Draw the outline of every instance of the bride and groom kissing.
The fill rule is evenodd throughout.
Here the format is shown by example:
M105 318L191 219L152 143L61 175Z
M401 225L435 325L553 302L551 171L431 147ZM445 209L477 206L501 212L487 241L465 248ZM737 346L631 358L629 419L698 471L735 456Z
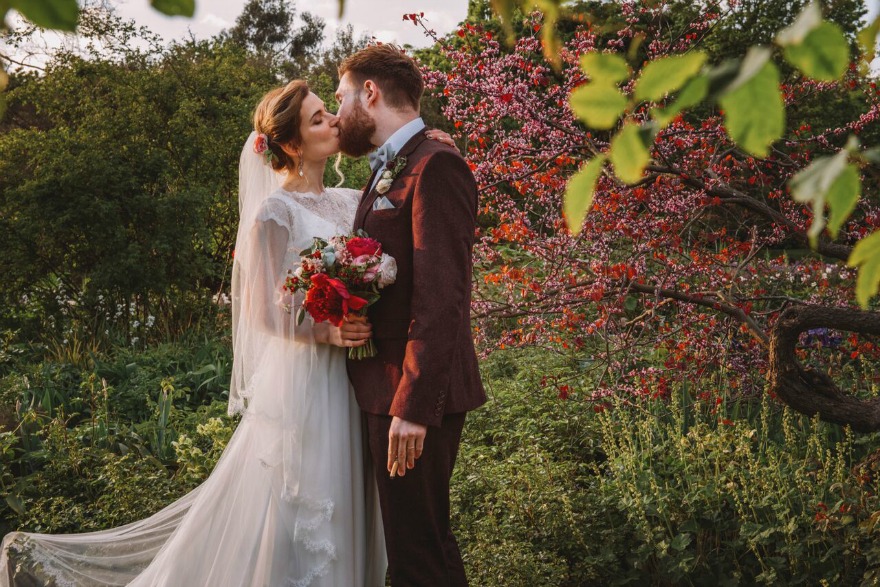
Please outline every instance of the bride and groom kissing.
M326 586L333 587L384 586L387 567L393 587L467 585L460 551L450 527L449 485L467 412L486 402L469 325L473 250L478 191L471 171L446 134L426 130L418 111L424 85L418 66L394 45L375 45L353 54L339 66L338 113L330 113L304 81L296 80L267 94L254 111L254 131L243 148L240 165L240 216L232 281L233 363L229 411L243 417L211 476L192 492L150 517L113 530L75 535L13 533L4 538L0 572L0 585ZM302 302L283 290L288 271L314 239L364 229L397 263L397 279L368 310L368 318L350 317L338 326L309 319L299 322L289 308ZM370 154L372 174L363 191L323 187L326 160L340 151L356 157ZM378 354L361 360L347 360L345 349L364 345L372 337Z

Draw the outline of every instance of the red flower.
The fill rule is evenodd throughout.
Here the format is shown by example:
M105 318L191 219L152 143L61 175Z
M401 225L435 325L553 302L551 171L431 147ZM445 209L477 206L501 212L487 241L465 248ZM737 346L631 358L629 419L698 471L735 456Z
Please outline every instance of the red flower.
M339 326L346 315L351 311L358 311L367 305L367 300L350 294L345 285L340 280L331 278L322 272L311 276L312 286L308 289L303 306L316 322L329 321L335 326Z
M364 255L378 256L382 254L382 248L381 243L374 239L365 237L356 237L349 240L346 245L347 250L349 251L354 258Z

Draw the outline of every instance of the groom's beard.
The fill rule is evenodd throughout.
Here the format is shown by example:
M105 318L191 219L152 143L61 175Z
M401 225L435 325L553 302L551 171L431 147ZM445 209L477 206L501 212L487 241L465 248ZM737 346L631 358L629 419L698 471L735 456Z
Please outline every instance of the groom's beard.
M358 101L355 105L350 114L343 123L339 125L339 146L341 151L350 157L362 157L377 148L370 142L370 137L375 133L376 125Z

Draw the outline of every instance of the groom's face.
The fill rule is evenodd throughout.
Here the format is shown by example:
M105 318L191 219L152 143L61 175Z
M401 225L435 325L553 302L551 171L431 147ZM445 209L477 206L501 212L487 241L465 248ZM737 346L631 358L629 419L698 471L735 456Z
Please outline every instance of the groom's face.
M375 122L363 106L362 101L363 93L361 88L355 86L348 72L342 76L336 94L336 98L339 104L337 124L339 131L339 146L343 153L353 157L364 156L376 147L370 141L376 130Z

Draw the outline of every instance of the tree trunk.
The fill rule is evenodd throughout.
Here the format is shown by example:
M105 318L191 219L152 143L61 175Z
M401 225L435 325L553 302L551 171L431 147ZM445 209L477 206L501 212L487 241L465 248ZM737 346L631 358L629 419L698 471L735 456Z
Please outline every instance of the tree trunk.
M880 313L846 308L833 308L807 305L790 307L783 311L771 332L770 343L770 390L787 404L797 411L811 416L817 414L825 421L851 426L855 431L868 432L880 430L880 398L860 400L845 393L825 374L814 369L805 367L798 361L795 351L801 333L814 328L826 328L864 334L880 335Z

